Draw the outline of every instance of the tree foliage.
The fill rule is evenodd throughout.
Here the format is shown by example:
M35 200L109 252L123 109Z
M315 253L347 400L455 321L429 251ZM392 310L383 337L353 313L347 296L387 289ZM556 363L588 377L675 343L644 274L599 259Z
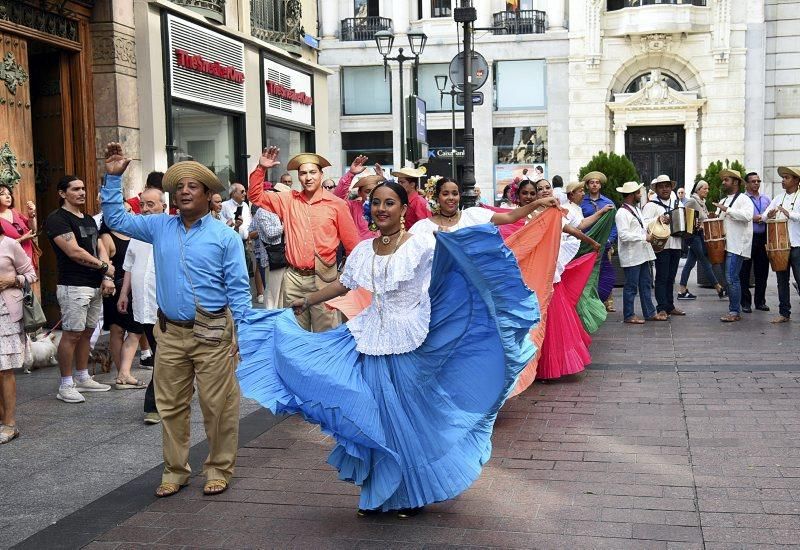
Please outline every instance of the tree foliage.
M722 189L721 187L722 181L718 173L724 169L736 170L740 173L743 179L747 172L742 164L738 160L730 161L726 158L724 162L720 160L713 162L708 166L703 174L698 174L695 178L695 184L702 179L709 184L709 193L706 199L706 205L712 213L716 208L712 203L719 202L723 197ZM745 191L742 187L741 191Z
M625 182L632 181L639 182L639 176L635 167L628 157L602 151L599 151L587 164L580 169L579 174L581 180L586 173L593 171L599 171L606 175L607 181L602 187L602 194L611 199L617 204L621 203L621 196L616 190L617 187L621 187Z

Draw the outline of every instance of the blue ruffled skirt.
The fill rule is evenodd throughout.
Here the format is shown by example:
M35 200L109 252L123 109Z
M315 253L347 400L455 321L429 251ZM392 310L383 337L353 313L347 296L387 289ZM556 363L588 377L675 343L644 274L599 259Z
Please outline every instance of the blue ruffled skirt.
M306 420L317 424L337 442L327 461L339 470L339 478L361 486L360 508L388 510L417 507L455 497L473 484L491 453L491 434L497 412L514 386L516 378L537 351L527 336L539 319L538 301L523 283L516 261L493 224L438 234L430 290L432 306L429 334L421 346L410 353L374 357L356 352L354 339L345 325L323 333L309 333L299 327L291 310L253 310L249 319L238 327L242 361L237 372L243 394L258 401L274 413L302 414Z

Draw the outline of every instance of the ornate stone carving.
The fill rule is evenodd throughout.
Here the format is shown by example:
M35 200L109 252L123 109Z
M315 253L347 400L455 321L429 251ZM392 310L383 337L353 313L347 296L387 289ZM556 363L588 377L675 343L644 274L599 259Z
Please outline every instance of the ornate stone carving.
M713 0L712 49L716 63L727 63L730 56L731 11L730 0Z
M601 0L588 0L586 7L586 23L585 46L585 52L587 69L592 70L599 70L599 66L602 54L601 51L601 30L600 26L602 6Z
M93 64L98 65L115 64L134 69L136 68L136 62L135 41L134 37L113 32L93 33Z
M654 33L647 35L641 36L639 45L642 53L662 53L670 50L673 36L662 33Z
M16 61L13 52L8 52L0 63L0 78L5 84L11 94L16 94L17 86L25 83L28 79L28 74Z
M0 183L7 185L13 189L17 182L21 179L21 175L17 170L17 159L9 144L6 141L0 150Z
M6 21L74 42L79 42L78 22L59 14L47 11L41 7L27 4L19 0L0 0L0 20Z

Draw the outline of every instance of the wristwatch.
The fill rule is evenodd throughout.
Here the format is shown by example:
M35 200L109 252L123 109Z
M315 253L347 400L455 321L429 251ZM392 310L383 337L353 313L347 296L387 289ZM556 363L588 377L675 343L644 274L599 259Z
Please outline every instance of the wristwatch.
M101 265L97 268L97 270L103 272L101 273L106 273L109 269L109 265L105 261L101 261Z

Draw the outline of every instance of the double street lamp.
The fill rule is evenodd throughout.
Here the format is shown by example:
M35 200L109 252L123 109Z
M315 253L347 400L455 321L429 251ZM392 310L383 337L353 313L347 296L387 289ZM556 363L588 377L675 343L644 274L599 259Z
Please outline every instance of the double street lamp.
M400 115L401 121L400 125L401 137L401 168L405 166L406 154L405 123L405 106L403 68L403 63L407 61L413 61L413 94L418 95L418 78L419 56L423 53L427 40L427 34L420 32L409 32L407 35L410 48L413 56L404 55L404 48L400 47L397 56L390 57L395 37L391 31L384 31L375 32L375 40L377 48L384 61L385 81L388 75L388 61L397 61L399 65L400 84Z
M451 100L451 180L456 182L456 152L455 148L456 140L455 113L455 101L458 94L455 84L451 82L450 91L445 91L448 79L447 75L435 75L436 86L440 94L440 105L441 107L444 95L449 95Z

